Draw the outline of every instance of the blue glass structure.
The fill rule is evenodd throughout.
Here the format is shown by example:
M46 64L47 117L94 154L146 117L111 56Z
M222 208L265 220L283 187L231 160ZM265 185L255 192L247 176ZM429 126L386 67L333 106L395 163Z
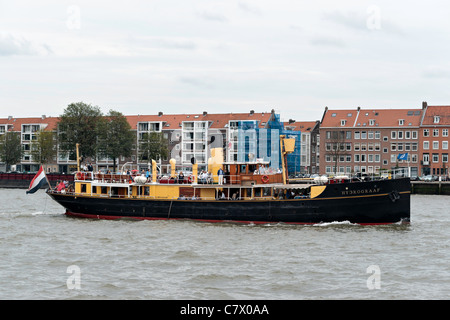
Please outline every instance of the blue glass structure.
M295 151L287 155L286 164L289 173L300 172L301 132L299 131L286 130L278 114L274 114L270 121L268 121L264 128L259 128L259 121L237 121L237 128L238 146L237 153L237 162L243 162L254 161L261 158L264 162L270 162L269 167L275 170L282 167L280 147L280 135L286 135L286 137L295 139Z

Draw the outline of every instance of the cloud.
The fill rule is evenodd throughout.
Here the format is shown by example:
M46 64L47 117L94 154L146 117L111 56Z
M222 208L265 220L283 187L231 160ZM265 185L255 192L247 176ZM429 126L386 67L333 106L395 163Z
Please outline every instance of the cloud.
M145 48L148 47L153 48L172 49L179 50L177 49L184 50L194 50L197 48L197 44L193 40L182 38L158 37L136 36L131 36L131 41Z
M238 5L239 8L243 11L247 13L250 13L256 15L261 15L261 10L257 7L250 5L244 2L239 2Z
M346 47L346 46L345 42L341 39L336 38L327 36L316 36L310 39L310 44L314 45L315 46L323 46L341 48Z
M339 11L327 12L323 13L323 19L356 31L367 32L384 30L390 33L400 35L404 34L403 30L396 24L384 16L383 12L378 6L369 6L365 12L357 11L351 11L343 12Z
M34 55L47 54L52 53L50 46L46 44L37 45L29 41L23 37L17 37L13 35L5 33L1 33L0 36L0 56L26 55Z
M208 11L205 11L198 13L198 16L203 19L206 20L211 21L222 22L226 22L229 20L223 14L215 12Z
M442 66L438 67L434 66L433 67L429 67L423 71L421 72L422 77L430 79L449 79L450 77L450 69L446 67Z

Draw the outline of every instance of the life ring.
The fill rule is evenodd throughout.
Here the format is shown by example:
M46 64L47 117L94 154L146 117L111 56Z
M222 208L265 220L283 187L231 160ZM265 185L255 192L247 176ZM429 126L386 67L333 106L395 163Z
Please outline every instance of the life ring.
M264 183L268 183L269 181L269 177L267 175L263 175L261 178L261 181Z

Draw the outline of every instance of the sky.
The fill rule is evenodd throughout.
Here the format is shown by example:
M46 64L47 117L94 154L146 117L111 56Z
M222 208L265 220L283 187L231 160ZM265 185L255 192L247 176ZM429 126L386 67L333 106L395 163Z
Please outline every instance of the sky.
M446 1L340 1L322 0L310 1L288 0L196 0L60 1L14 1L0 0L0 118L12 117L59 116L70 103L80 101L99 107L106 114L110 110L121 111L124 115L190 113L268 112L274 109L285 120L307 121L320 120L326 106L331 109L378 108L420 108L424 100L430 105L450 105L450 3Z

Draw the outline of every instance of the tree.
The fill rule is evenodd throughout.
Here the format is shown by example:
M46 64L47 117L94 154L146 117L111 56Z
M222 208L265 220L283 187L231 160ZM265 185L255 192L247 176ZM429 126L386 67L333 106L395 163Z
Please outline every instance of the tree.
M113 170L116 171L116 159L121 156L130 157L132 152L132 147L135 142L135 134L131 131L131 127L126 118L122 113L116 111L110 110L108 115L105 118L104 126L101 130L101 142L99 150L100 154L113 160Z
M161 158L168 157L169 152L168 147L168 141L163 136L162 132L151 132L149 133L144 133L142 137L139 142L139 156L140 160L144 160L151 161L151 159L157 160Z
M346 131L327 131L326 140L327 138L326 145L326 150L325 154L331 156L334 163L334 173L337 174L337 170L339 159L342 156L348 155L346 147L347 144L346 139Z
M52 161L56 153L56 146L54 138L55 134L54 132L46 131L41 130L38 134L37 139L32 142L31 149L31 153L33 160L40 164L44 164Z
M80 156L96 158L98 152L100 131L104 126L104 122L105 120L99 107L81 102L69 104L60 117L58 124L58 143L61 151L67 153L72 160L76 157L76 143L80 144L79 150Z
M8 170L10 165L13 165L20 162L22 157L23 152L22 150L20 133L16 132L7 131L6 133L0 136L0 160L6 164L6 169Z

